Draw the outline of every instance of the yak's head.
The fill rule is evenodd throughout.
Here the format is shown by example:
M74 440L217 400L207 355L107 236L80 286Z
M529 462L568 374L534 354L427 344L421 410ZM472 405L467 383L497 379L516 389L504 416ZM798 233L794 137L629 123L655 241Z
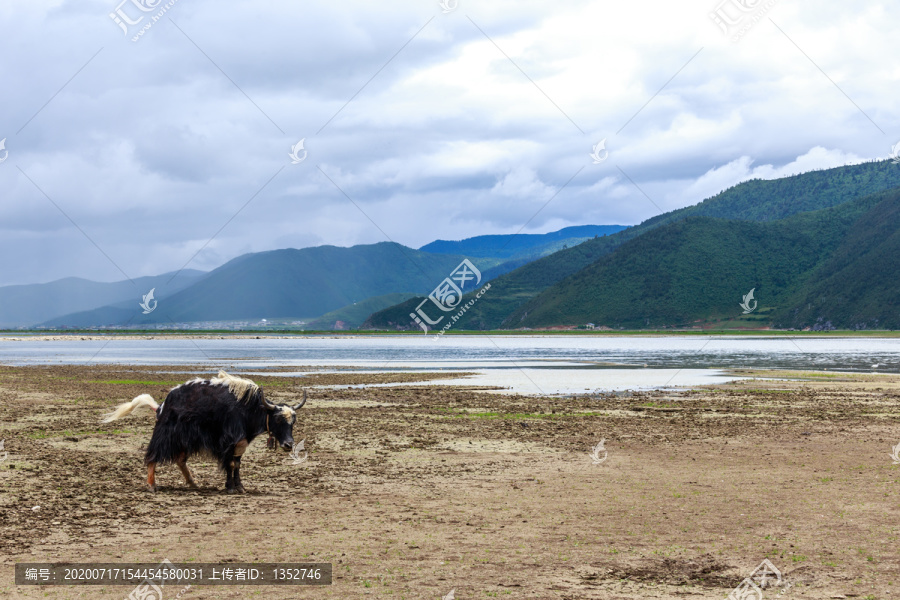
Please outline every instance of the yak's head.
M289 451L293 448L294 442L292 433L293 431L293 426L296 421L296 410L300 409L306 403L307 397L306 391L304 391L303 400L293 407L285 404L273 404L263 398L263 403L267 412L267 428L269 435L267 443L269 448L274 448L276 444L280 445L283 450Z

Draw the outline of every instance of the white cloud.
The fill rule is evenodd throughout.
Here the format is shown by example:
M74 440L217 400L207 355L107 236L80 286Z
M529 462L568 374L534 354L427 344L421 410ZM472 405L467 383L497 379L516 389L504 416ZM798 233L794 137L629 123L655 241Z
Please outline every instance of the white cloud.
M830 150L817 146L788 163L777 166L769 164L753 166L753 159L748 156L743 156L722 166L711 169L695 180L689 182L677 195L679 204L687 205L696 203L734 185L752 179L774 179L811 171L831 168L842 165L857 164L866 160L851 153L847 153L837 150Z
M512 197L525 200L547 198L554 193L552 189L539 180L535 172L529 168L517 167L505 174L492 189L492 193L508 197Z
M10 157L0 168L0 285L75 275L104 280L122 278L116 269L20 171L19 167L131 277L178 269L245 204L242 211L190 266L208 269L243 252L290 246L368 243L385 240L380 228L396 241L416 247L434 239L516 231L531 218L527 232L583 223L635 223L663 211L694 203L750 177L773 177L885 156L900 136L900 114L893 97L900 71L888 58L894 54L893 23L900 17L900 6L877 1L861 7L833 0L778 2L768 14L790 39L765 18L737 44L726 41L708 17L713 1L608 3L568 0L551 5L535 0L461 1L457 11L443 15L437 2L255 2L180 1L137 43L130 42L108 16L118 3L105 0L50 0L0 4L0 80L5 81L0 139L6 136ZM289 147L305 136L309 157L300 165L288 164ZM610 159L595 166L588 156L592 144L607 137ZM626 171L651 201L619 172ZM374 226L343 192L379 225Z

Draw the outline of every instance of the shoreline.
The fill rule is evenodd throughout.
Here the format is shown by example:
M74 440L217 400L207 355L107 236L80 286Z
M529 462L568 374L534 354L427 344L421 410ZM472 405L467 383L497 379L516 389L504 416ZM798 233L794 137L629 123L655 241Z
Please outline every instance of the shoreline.
M900 338L900 331L879 330L865 331L842 330L838 331L788 331L766 330L645 331L637 330L609 331L544 331L536 330L528 331L501 330L487 331L446 332L445 336L456 337L513 337L536 338L569 337L574 336L590 338L651 338L713 336L723 339L734 338L764 338L841 339L889 339ZM423 337L420 332L386 331L244 332L181 332L139 333L110 331L106 332L50 332L46 333L0 332L0 342L31 341L96 341L113 339L130 340L182 339L320 339L388 337Z

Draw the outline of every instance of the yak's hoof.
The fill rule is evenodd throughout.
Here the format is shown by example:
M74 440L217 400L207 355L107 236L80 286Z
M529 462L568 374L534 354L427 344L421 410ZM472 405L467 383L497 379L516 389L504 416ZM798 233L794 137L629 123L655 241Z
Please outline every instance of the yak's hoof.
M201 489L199 487L196 483L191 482L189 485L188 483L188 487L193 490L197 490Z
M237 493L237 489L232 487L233 488L228 488L226 489L226 493L230 494L234 494Z
M243 486L241 485L237 485L235 489L237 492L242 494L245 493L245 490Z
M154 485L148 485L144 487L144 492L154 493L158 490L158 486Z

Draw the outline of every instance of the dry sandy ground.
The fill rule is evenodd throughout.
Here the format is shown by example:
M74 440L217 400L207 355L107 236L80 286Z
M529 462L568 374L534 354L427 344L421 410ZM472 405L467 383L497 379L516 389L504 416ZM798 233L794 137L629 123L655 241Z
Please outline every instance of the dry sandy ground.
M246 495L225 495L223 477L207 462L192 463L201 491L187 490L174 466L161 468L158 494L143 493L142 449L154 423L149 411L103 426L98 417L112 405L146 392L161 400L168 388L202 371L174 375L161 368L107 367L0 367L0 437L10 455L0 466L0 598L125 598L132 588L14 586L14 562L59 561L131 562L332 561L335 581L331 587L193 587L182 598L443 598L454 588L456 598L723 599L766 557L782 572L784 586L765 590L765 598L900 598L900 474L889 453L900 440L900 378L888 375L809 374L811 380L745 382L707 389L555 399L507 396L448 387L321 389L315 385L387 381L385 376L357 374L315 375L302 379L256 377L273 401L296 399L308 385L312 396L295 428L295 439L305 439L310 459L296 467L258 439L243 458ZM604 437L607 459L595 465L589 451Z

